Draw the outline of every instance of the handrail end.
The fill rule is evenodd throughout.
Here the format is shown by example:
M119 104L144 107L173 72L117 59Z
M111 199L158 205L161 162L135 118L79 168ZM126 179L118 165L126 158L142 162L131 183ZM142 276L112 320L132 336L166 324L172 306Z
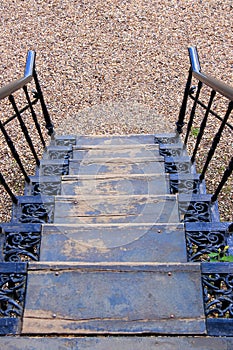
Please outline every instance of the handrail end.
M36 52L32 50L29 50L27 54L26 64L25 66L24 77L32 76L33 75L33 71L35 67L35 64Z
M189 55L190 61L191 66L193 71L196 72L200 72L201 70L201 69L198 53L197 48L196 46L192 46L188 48Z

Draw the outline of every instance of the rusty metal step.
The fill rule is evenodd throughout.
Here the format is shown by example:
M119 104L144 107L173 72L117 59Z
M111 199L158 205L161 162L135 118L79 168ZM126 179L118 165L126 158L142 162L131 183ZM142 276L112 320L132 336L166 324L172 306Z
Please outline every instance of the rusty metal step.
M55 224L43 225L40 252L40 261L56 261L105 262L115 261L146 262L186 262L187 260L185 237L184 229L182 224L157 224L150 223L141 225L125 224L115 224L110 225L102 224L76 225L78 224L69 225Z

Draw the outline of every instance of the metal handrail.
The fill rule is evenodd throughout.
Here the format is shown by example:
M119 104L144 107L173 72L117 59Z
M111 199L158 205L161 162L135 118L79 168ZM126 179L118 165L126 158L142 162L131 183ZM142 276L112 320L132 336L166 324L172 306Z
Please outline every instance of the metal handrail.
M1 88L0 89L0 100L4 99L18 90L22 88L30 82L33 78L33 73L35 66L35 59L36 55L35 51L29 50L31 51L28 51L25 68L24 75L23 77L13 81L9 83Z
M193 76L203 83L207 85L214 90L227 98L232 101L233 101L233 88L230 86L219 80L201 72L201 69L198 54L196 47L191 47L189 48L188 48L190 60Z

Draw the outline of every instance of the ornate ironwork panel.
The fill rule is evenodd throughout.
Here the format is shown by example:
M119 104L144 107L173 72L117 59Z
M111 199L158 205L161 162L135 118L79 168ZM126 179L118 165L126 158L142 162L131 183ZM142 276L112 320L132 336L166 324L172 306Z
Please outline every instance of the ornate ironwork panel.
M3 273L5 274L0 274L0 317L21 317L23 313L23 307L25 291L26 277L24 274L19 274L13 273L7 274Z
M189 173L190 171L190 163L186 162L177 162L173 161L175 162L165 162L165 172L168 173Z
M207 222L211 221L211 217L209 205L209 202L201 201L190 201L189 203L185 202L179 202L179 210L180 218L182 222Z
M198 194L199 192L199 181L195 179L186 179L182 180L178 179L170 179L170 192L171 194L182 193L188 194L191 193Z
M160 155L165 157L170 156L177 157L182 156L184 152L183 149L177 148L175 149L160 149L159 152Z
M50 195L48 196L55 195L59 195L61 191L61 184L56 182L40 182L42 183L37 182L35 183L33 183L32 188L31 194L35 196L36 195L41 195L39 194L46 195Z
M40 232L7 232L5 234L4 255L4 260L7 262L30 261L32 260L37 261L39 260L39 256L40 242L41 236Z
M76 143L76 139L56 139L56 144L59 146L66 146L75 145Z
M154 141L155 143L160 144L174 144L178 142L178 138L176 137L171 137L167 136L169 137L164 136L158 137L155 136Z
M227 244L225 235L225 231L202 231L204 230L190 231L186 230L186 241L188 261L196 262L201 261L209 261L209 255L207 254L214 253L218 253L220 249L220 251L224 251L224 248Z
M68 175L69 171L69 164L67 163L63 163L65 164L54 164L44 165L42 169L42 172L44 176L51 176L51 174L55 176L66 175Z
M59 150L50 150L48 153L49 158L53 160L54 159L67 159L71 158L72 154L72 150L68 151L67 150L63 151Z
M206 316L214 318L218 317L223 318L233 318L233 273L210 273L208 274L203 274L202 278L204 297L204 303Z

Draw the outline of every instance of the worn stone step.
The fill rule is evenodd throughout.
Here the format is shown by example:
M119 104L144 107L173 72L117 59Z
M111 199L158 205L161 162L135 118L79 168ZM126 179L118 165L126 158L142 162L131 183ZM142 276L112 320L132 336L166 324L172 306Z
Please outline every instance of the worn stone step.
M233 349L233 337L218 337L196 336L154 336L107 336L106 337L100 336L77 337L71 336L58 336L60 337L52 336L49 337L27 336L16 337L10 336L0 338L0 348L6 350L38 349L42 350L47 349L52 350L63 349L94 350L143 350L203 350L229 350Z
M26 291L26 298L23 321L22 334L119 334L164 334L195 335L206 334L205 315L204 317L200 264L178 263L161 264L155 263L67 263L43 263L29 263Z
M147 194L151 195L164 194L169 193L169 177L162 174L146 174L118 175L114 176L110 174L111 175L84 176L65 176L62 178L61 191L61 195L118 195Z
M92 159L77 160L71 159L69 163L69 175L85 175L108 174L108 173L115 174L155 174L164 173L164 162L163 157L153 157L151 158L137 158L133 159L123 158L118 158L108 159L104 158L91 160Z
M139 157L140 158L149 158L158 157L159 155L159 151L157 145L149 145L151 146L146 148L141 146L127 147L108 147L100 149L78 149L76 145L76 147L73 152L73 158L76 159L96 159L101 158L99 159L108 158L110 159L115 158L125 158L129 159L132 158L134 159Z
M185 235L182 224L156 224L150 223L148 224L122 224L102 225L98 224L86 225L59 225L57 224L43 225L40 253L40 261L65 261L98 262L124 261L137 262L187 262Z
M154 135L152 134L131 134L127 135L107 135L109 136L103 135L99 135L81 136L77 136L76 139L76 145L111 145L134 144L154 144Z
M67 224L72 223L123 223L127 222L134 223L154 223L158 222L163 223L175 223L179 222L178 208L177 204L176 197L171 195L160 196L144 195L130 195L126 196L57 196L55 199L54 222Z

